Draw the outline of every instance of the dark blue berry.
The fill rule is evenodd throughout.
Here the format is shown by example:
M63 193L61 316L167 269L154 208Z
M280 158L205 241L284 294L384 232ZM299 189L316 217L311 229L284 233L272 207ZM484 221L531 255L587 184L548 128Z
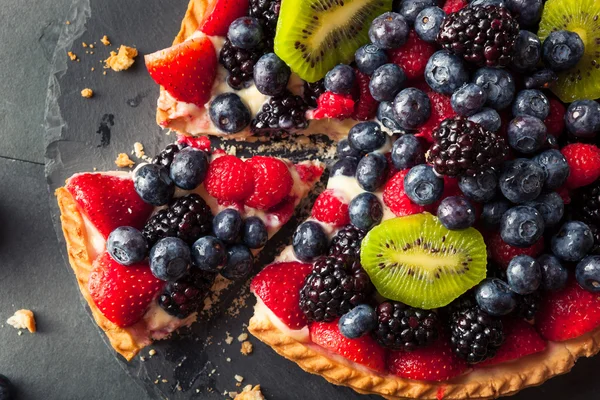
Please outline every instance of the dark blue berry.
M191 260L191 255L190 248L186 242L178 238L172 237L168 237L160 240L154 245L150 251L149 259L151 271L155 277L164 281L169 281L173 282L183 277L188 271Z
M107 240L106 248L112 258L120 264L128 266L138 263L144 260L148 252L148 245L146 240L140 231L132 227L126 226L117 228L111 232Z
M508 284L511 290L516 293L523 295L531 294L537 290L541 284L542 280L542 275L540 266L534 258L526 255L518 255L510 261L506 271Z
M511 208L511 204L505 200L495 200L486 203L483 205L482 212L480 218L484 226L490 229L497 228L501 221L503 214Z
M251 120L251 115L249 110L238 95L234 93L223 93L216 96L209 105L209 115L214 125L220 130L226 133L236 133L241 131L249 125Z
M375 70L369 83L369 89L372 96L376 101L392 101L400 91L404 85L406 78L404 71L398 65L389 63L390 64L385 64Z
M481 110L487 99L487 96L481 87L473 83L467 83L453 93L451 99L451 105L456 113L462 116L471 116Z
M470 1L469 7L480 7L489 6L506 7L506 1L504 0L475 0L471 2Z
M491 108L483 108L481 111L475 114L468 117L469 120L476 123L480 125L485 129L492 132L496 132L500 129L502 122L501 118L497 111Z
M436 41L442 23L447 14L444 11L438 7L434 6L435 7L428 7L422 10L417 16L414 23L414 27L417 34L424 41L432 43Z
M507 135L508 141L511 147L521 153L526 154L531 154L536 152L545 144L547 129L545 124L541 119L528 115L520 115L511 120L507 129Z
M343 158L339 160L333 164L330 170L330 177L343 176L354 177L356 173L358 162L358 160L350 157L346 157L348 158Z
M11 381L5 376L1 374L0 375L0 400L14 400L15 392L14 386L13 385Z
M192 260L194 265L202 270L210 272L218 272L219 268L224 265L226 258L225 244L215 237L211 236L206 236L199 239L192 245L191 252Z
M411 130L417 128L426 122L429 118L431 114L431 104L428 96L421 90L414 88L408 88L401 91L395 98L393 104L393 109L396 121L397 121L402 129Z
M546 227L554 226L560 222L564 213L564 203L560 195L555 192L542 193L536 200L524 204L536 208L542 216Z
M516 308L516 296L510 289L507 283L497 278L487 278L478 285L475 290L475 298L477 303L482 310L487 313L494 316L502 316L510 313Z
M541 288L547 291L556 291L560 290L566 286L568 279L568 270L563 266L558 258L552 255L544 254L537 258L537 261L541 268L542 280Z
M572 262L581 260L594 245L594 238L590 229L585 223L578 221L569 221L562 226L558 233L553 236L551 240L551 248L554 255L563 260Z
M328 246L328 238L322 227L319 223L312 221L307 221L298 226L293 236L292 242L294 253L298 259L305 262L309 262L318 257L326 253Z
M437 216L441 223L449 230L461 230L471 227L475 223L476 217L476 211L473 205L466 197L460 196L451 196L442 200L437 210Z
M425 79L429 86L435 91L444 94L450 95L467 82L469 78L469 74L463 62L462 58L445 50L440 50L432 55L426 64L425 73Z
M339 141L336 148L336 155L338 159L341 159L349 157L353 158L357 160L363 156L363 152L353 147L352 146L347 138L344 138Z
M570 104L565 115L565 122L567 130L576 137L583 138L594 138L600 130L600 104L593 100L579 100Z
M388 62L388 58L386 52L382 49L372 44L368 44L359 48L355 53L355 62L359 70L365 74L372 75L374 71L382 65Z
M476 202L486 203L495 197L498 185L498 177L494 169L487 169L473 176L460 176L458 184L460 189L466 197Z
M544 0L506 0L506 5L517 19L521 27L527 27L535 25L541 18L544 5Z
M399 170L407 169L425 162L425 155L420 140L415 136L411 134L406 134L399 137L393 144L391 154L391 158L395 168Z
M537 35L527 30L521 30L514 45L512 66L519 71L524 72L534 69L538 64L541 58L542 51L541 47L541 43Z
M518 116L527 115L535 117L542 120L546 119L550 111L550 104L548 99L541 91L534 89L530 89L528 90L524 90L518 93L513 104L512 109L513 116L517 117Z
M161 166L154 164L144 164L136 169L133 176L134 186L137 193L141 198L145 202L155 206L161 206L169 203L175 192L175 186L169 176L168 170Z
M267 53L260 58L256 63L254 67L254 82L258 91L265 95L274 96L283 93L286 89L291 73L289 66L284 62L274 53Z
M394 3L393 10L403 16L408 23L412 25L420 12L424 9L428 7L437 6L437 0L402 0L398 4Z
M500 233L503 241L509 245L522 248L531 246L543 235L545 227L543 217L535 208L527 206L516 206L504 213L501 219Z
M472 81L482 87L487 95L486 105L497 110L501 110L509 106L512 102L516 91L515 82L511 74L507 70L496 68L486 67L477 70L473 76Z
M228 30L227 37L235 47L236 47L248 50L254 49L260 45L263 39L263 32L261 24L256 18L248 17L240 17L231 23Z
M383 49L391 49L401 47L406 42L409 31L409 27L406 21L400 14L392 12L387 12L373 19L368 33L369 38L373 44Z
M367 154L359 161L356 172L356 179L361 188L369 192L373 192L380 188L386 181L388 165L386 157L380 153L372 152Z
M537 71L524 78L525 89L547 89L551 86L558 81L558 77L555 72L549 69L544 69Z
M237 244L227 248L226 257L226 263L220 271L220 274L227 279L234 280L242 279L249 275L253 268L254 264L254 257L248 246Z
M582 40L576 32L561 30L563 31L554 31L550 33L548 37L544 40L542 48L544 62L547 67L555 71L561 71L569 69L575 66L581 59L584 53L584 44Z
M505 163L499 179L499 186L502 193L508 200L514 203L522 203L536 199L540 194L542 190L546 176L545 172L541 166L535 162L528 159L520 158Z
M366 231L369 230L381 222L383 215L383 208L378 198L373 193L364 192L355 197L349 204L349 215L352 224L358 228Z
M427 205L432 204L439 200L442 194L444 187L444 180L436 175L433 169L430 165L421 164L411 168L404 178L404 189L407 196L414 202L419 205Z
M264 247L268 239L268 233L267 228L264 222L260 218L255 216L247 217L244 223L242 234L242 240L249 248L254 249L258 249Z
M339 329L341 334L347 338L354 339L361 337L373 330L377 324L377 316L375 310L370 306L366 304L360 304L341 317L339 321Z
M241 231L243 222L239 212L234 209L225 209L216 215L213 220L213 231L215 236L220 240L226 243L233 243L239 238Z
M324 84L327 91L339 94L349 94L352 89L354 85L355 80L355 76L353 68L348 65L343 64L339 64L327 73L324 80Z
M373 121L366 122L361 122L353 126L348 133L348 140L353 148L363 152L372 152L382 147L386 142L387 134L383 132L379 124Z
M551 190L560 188L566 181L570 173L570 169L566 159L558 149L549 149L535 156L533 159L537 164L541 166L544 171L546 176L544 184L546 189L551 189Z
M404 131L403 130L396 118L394 114L393 102L384 101L379 104L377 112L377 118L380 123L386 128L394 132Z
M585 258L577 264L575 272L576 279L580 286L590 292L596 293L600 292L600 256L596 255L592 255Z
M175 154L170 169L170 177L177 187L187 190L192 190L199 186L204 180L209 166L208 158L205 152L191 147L187 147Z

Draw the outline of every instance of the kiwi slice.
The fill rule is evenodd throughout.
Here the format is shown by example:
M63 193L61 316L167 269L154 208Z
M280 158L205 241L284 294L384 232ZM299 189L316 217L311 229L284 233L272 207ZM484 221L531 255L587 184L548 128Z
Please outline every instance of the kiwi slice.
M281 6L274 45L275 53L290 66L295 73L307 82L314 82L323 78L328 71L338 64L351 62L357 49L369 41L368 30L373 19L383 13L391 10L393 0L283 0Z
M424 309L431 309L445 306L485 278L487 261L486 248L482 235L474 228L457 231L448 230L439 221L437 217L426 213L386 220L374 228L366 235L361 246L361 263L379 293L386 298L402 302L411 306Z
M558 74L559 80L551 89L563 102L568 103L582 99L596 99L600 97L600 0L548 0L545 5L538 34L542 42L552 31L565 30L576 32L581 38L584 43L584 55L578 64L573 68Z

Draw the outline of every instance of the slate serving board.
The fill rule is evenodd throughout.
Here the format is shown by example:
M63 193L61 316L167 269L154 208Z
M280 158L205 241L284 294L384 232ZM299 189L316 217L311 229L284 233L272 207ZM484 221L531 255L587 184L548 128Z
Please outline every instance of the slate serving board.
M51 193L75 172L115 169L114 161L118 153L131 151L134 142L142 142L148 155L152 156L176 138L168 135L155 124L155 107L158 88L147 75L142 59L143 55L168 46L177 32L187 5L187 0L75 0L66 19L71 23L63 27L54 58L54 65L51 76L46 114L46 174ZM176 337L151 346L157 353L150 358L147 348L141 354L145 361L137 357L129 363L119 357L115 357L115 369L119 365L138 383L145 388L150 398L186 399L191 398L222 399L224 391L239 391L234 376L239 375L244 378L243 384L260 384L267 399L375 399L375 396L361 396L349 389L331 385L321 378L307 374L294 364L278 356L269 348L250 336L255 349L251 356L242 356L237 338L252 314L253 295L237 316L230 316L226 310L247 286L239 283L225 291L220 300L218 311L213 317L204 319ZM586 373L600 369L600 358L581 361L573 373L551 381L540 388L526 390L514 399L583 399L600 398L598 384ZM141 55L132 69L119 73L109 71L104 76L101 61L120 44L136 46ZM258 265L264 265L272 259L275 248L288 242L293 225L306 216L306 211L298 214L270 243L271 251L263 252ZM66 257L55 200L51 197L55 227ZM298 159L309 158L311 151L292 154L284 151L276 154ZM82 99L80 91L89 87L96 93L92 99ZM108 35L113 45L106 47L99 42L102 35ZM81 61L69 61L66 51L73 51ZM228 331L235 339L230 346L224 342ZM241 154L257 145L241 144ZM94 49L82 47L82 42L96 44Z

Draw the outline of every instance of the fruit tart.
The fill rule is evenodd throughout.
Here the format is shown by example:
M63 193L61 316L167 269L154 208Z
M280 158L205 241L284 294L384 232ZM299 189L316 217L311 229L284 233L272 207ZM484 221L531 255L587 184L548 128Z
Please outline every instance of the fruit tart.
M239 280L249 276L254 266L254 258L267 242L292 216L295 208L308 194L323 172L323 166L317 161L294 162L276 157L255 156L245 160L225 153L221 150L211 153L207 147L196 145L207 141L188 141L170 145L150 163L141 164L133 172L107 172L79 173L69 178L64 186L56 191L69 258L81 291L91 310L96 323L104 330L113 348L128 361L152 341L164 339L179 328L194 323L215 280Z

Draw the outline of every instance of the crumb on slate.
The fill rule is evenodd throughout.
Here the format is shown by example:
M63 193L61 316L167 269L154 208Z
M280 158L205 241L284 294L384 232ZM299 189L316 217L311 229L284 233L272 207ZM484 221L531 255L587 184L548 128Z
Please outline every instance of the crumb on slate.
M253 346L251 342L246 340L247 341L242 342L241 347L241 351L240 349L241 354L245 355L246 356L252 353L253 351Z
M225 343L228 343L226 344L231 345L234 339L230 334L229 332L226 332L226 336Z
M135 142L134 145L134 153L137 158L143 159L145 155L144 148L144 146L139 142Z
M78 59L76 54L70 51L68 52L68 56L72 62L73 61L74 61Z
M102 44L106 45L104 46L109 46L111 43L107 36L108 35L104 35L100 40Z
M71 23L68 19L65 23L66 25L70 25Z
M89 98L93 97L94 93L92 89L88 88L86 88L81 91L81 96L85 98Z
M252 385L248 385L243 388L241 393L235 395L234 400L265 400L264 396L263 396L259 385L252 387Z
M17 329L27 329L31 333L36 333L36 324L34 315L31 310L22 309L17 311L16 311L14 315L9 318L6 322L10 325Z
M82 47L87 48L88 46L88 44L84 42L82 42Z
M117 72L129 69L135 62L135 58L138 54L137 49L123 45L121 45L118 52L111 51L110 56L105 60L105 64L104 68L107 69L109 68Z
M150 349L148 353L149 356L151 357L155 355L156 353L157 352L153 349Z
M242 333L238 336L237 340L240 342L243 342L247 340L248 336L248 334L246 333Z
M115 164L120 168L132 168L135 164L135 162L129 158L129 156L125 153L120 153L115 161Z

